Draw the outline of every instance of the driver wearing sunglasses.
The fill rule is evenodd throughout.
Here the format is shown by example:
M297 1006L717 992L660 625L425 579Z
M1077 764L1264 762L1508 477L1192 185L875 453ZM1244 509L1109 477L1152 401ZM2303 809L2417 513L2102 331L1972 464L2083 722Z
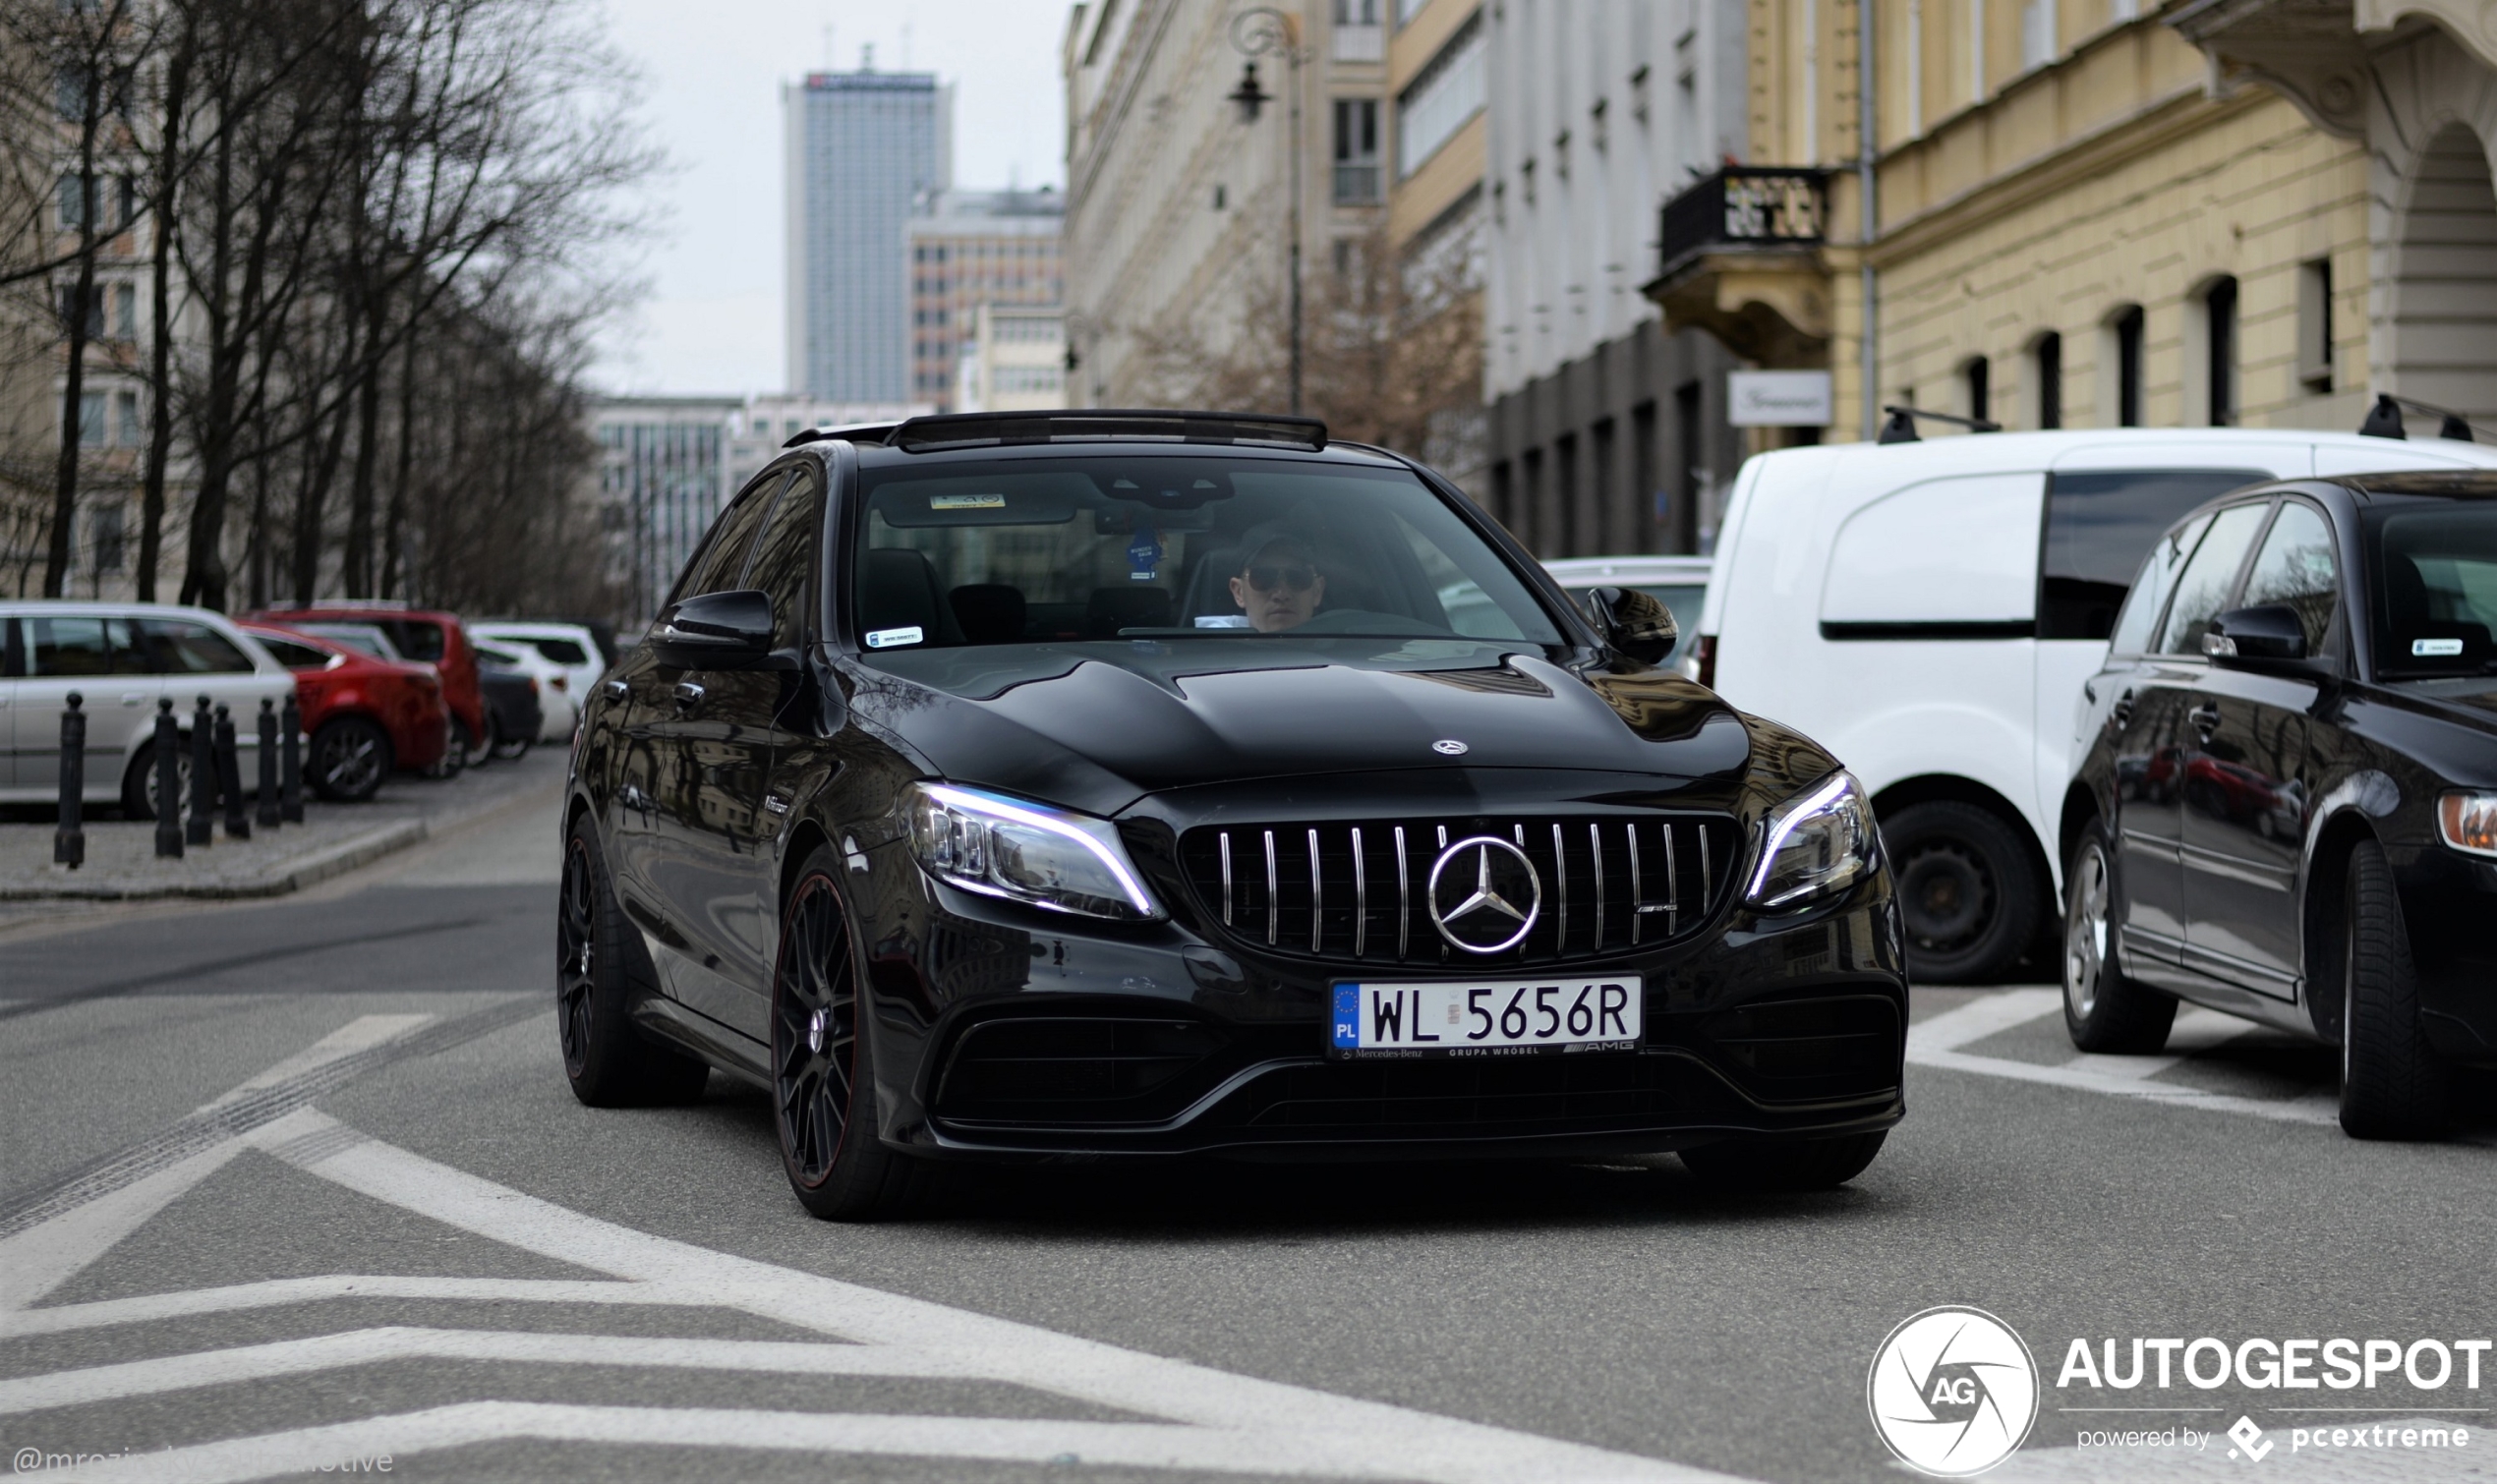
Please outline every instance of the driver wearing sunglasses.
M1318 572L1308 547L1297 538L1276 535L1253 546L1240 573L1229 580L1232 598L1247 613L1251 628L1264 634L1286 631L1306 623L1323 602L1327 580Z

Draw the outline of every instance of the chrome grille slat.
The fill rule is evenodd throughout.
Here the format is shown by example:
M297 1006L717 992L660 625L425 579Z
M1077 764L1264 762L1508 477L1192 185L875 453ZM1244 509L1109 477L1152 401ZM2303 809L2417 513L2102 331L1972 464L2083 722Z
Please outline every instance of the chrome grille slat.
M1494 965L1561 964L1657 948L1703 927L1739 884L1740 835L1730 818L1695 812L1614 815L1619 830L1600 813L1553 811L1502 818L1386 819L1336 822L1277 821L1270 826L1235 823L1187 830L1181 842L1181 866L1210 931L1290 958L1468 973ZM1481 956L1449 945L1431 922L1426 884L1439 850L1485 835L1523 850L1541 880L1542 914L1513 948ZM1370 915L1371 841L1394 851L1394 896L1386 897L1384 877L1377 911L1394 913L1394 933ZM1265 897L1256 896L1255 866L1235 858L1243 830L1256 832L1249 848L1265 850ZM1350 865L1352 900L1343 902L1342 873ZM1300 849L1307 849L1306 896L1301 887ZM1582 837L1589 857L1583 863L1573 858Z

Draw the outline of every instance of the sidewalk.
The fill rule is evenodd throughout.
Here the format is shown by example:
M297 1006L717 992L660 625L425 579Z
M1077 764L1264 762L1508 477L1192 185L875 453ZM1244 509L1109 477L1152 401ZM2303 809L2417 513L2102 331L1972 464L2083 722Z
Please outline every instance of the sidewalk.
M566 759L561 747L543 747L516 763L498 762L445 781L396 774L372 802L337 806L307 798L305 820L235 841L219 828L213 845L189 848L182 859L160 859L153 854L154 824L113 820L86 823L86 863L76 872L52 863L55 820L30 823L23 810L0 827L0 904L55 900L122 901L160 898L253 898L284 894L357 868L555 782L563 776ZM0 912L0 918L22 918L22 910Z

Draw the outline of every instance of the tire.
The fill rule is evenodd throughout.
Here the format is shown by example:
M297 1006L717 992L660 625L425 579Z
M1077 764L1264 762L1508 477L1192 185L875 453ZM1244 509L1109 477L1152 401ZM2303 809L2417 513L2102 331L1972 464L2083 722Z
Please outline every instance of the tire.
M558 902L556 1009L565 1073L573 1094L585 1106L606 1108L682 1104L699 1099L709 1078L707 1064L647 1038L629 1019L633 991L650 992L652 979L646 953L615 899L592 822L586 815L577 820L567 837Z
M879 1137L872 1060L865 1053L859 966L839 886L839 856L820 845L807 857L784 904L772 991L772 1055L775 1120L787 1178L802 1207L821 1220L869 1222L902 1214L914 1193L920 1163L887 1147Z
M135 822L152 822L156 819L155 798L157 787L154 743L152 739L141 745L123 780L121 803L124 819ZM191 753L187 737L177 756L178 783L177 818L186 818L191 800Z
M377 723L362 716L344 716L325 721L314 734L305 761L306 779L320 798L333 802L362 802L374 796L392 770L392 749L387 735Z
M2357 1139L2434 1139L2446 1130L2449 1101L2449 1073L2427 1041L2421 1019L2416 976L2398 891L2381 845L2369 838L2353 848L2347 871L2343 977L2345 999L2342 1019L2343 1075L2339 1118L2345 1131Z
M1910 804L1880 823L1884 849L1889 860L1905 929L1911 979L1923 983L1988 983L2000 980L2030 944L2037 930L2041 885L2025 841L2003 819L1988 809L1954 799Z
M464 771L465 761L462 749L462 733L455 717L448 720L442 752L434 763L423 770L423 776L434 779L446 779L454 777Z
M1886 1142L1886 1131L1807 1139L1735 1139L1679 1151L1681 1161L1700 1183L1716 1189L1758 1191L1808 1191L1831 1189L1847 1182L1867 1169Z
M2064 1019L2073 1047L2086 1053L2152 1054L2165 1048L2178 1008L2175 998L2134 982L2122 973L2113 947L2124 909L2114 850L2102 822L2094 819L2088 826L2067 869L2061 971Z
M515 736L506 733L497 718L493 725L493 739L490 745L492 756L498 761L516 761L525 756L530 749L533 739L527 735Z
M456 757L456 765L451 769L452 772L483 767L493 756L492 717L487 717L487 735L481 737L472 732L465 721L453 715L451 748Z

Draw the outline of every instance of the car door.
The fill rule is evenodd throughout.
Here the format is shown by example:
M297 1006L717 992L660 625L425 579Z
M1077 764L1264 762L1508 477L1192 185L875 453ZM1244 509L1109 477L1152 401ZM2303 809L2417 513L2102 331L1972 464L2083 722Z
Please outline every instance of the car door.
M2321 676L2212 664L2204 677L2199 700L2186 718L2198 739L2199 756L2183 799L2181 854L2187 967L2283 999L2294 999L2300 967L2295 883L2313 788L2308 742L2311 715L2325 682ZM2318 508L2292 497L2281 502L2230 607L2284 603L2298 612L2310 655L2337 655L2337 575L2330 523Z
M127 752L142 725L150 725L162 682L152 673L134 620L121 615L68 613L23 616L26 677L15 684L13 789L41 798L56 797L59 781L61 720L70 694L79 693L87 721L84 749L85 798L99 802L118 798Z
M615 678L625 683L623 739L612 835L627 905L651 942L663 986L673 999L723 1024L738 1024L751 992L740 987L754 951L737 946L753 933L736 901L731 850L750 847L743 815L759 807L759 784L748 802L738 803L744 771L730 755L729 729L742 698L740 687L718 672L661 664L645 645ZM775 473L751 487L730 506L670 595L669 601L737 587L785 476Z
M26 660L21 620L13 616L0 615L0 799L15 799L17 760L14 720L26 671Z
M145 617L136 622L152 670L160 677L162 693L175 699L177 710L188 713L203 695L214 706L227 707L236 730L239 778L246 793L258 791L258 715L261 698L279 704L292 685L292 675L261 674L250 655L218 629L195 619Z
M2208 664L2200 650L2201 637L2227 600L2268 508L2268 500L2224 508L2213 518L2175 580L2174 591L2153 642L2132 675L2122 682L2130 701L2120 695L2115 708L2123 717L2117 747L2117 843L2124 904L2124 948L2171 967L2180 962L2185 941L2182 870L2182 804L2199 746L2186 718L2200 703Z

